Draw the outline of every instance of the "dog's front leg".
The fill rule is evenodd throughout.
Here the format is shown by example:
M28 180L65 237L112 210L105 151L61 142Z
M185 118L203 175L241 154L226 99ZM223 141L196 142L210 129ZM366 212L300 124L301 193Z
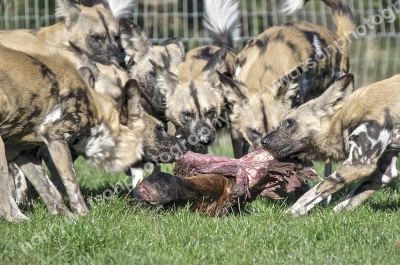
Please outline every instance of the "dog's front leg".
M373 172L375 168L374 164L369 164L356 165L352 164L349 160L346 160L339 169L315 186L301 197L287 212L296 215L304 215L310 210L317 204L330 195L337 191L343 187L347 184L355 180L369 175Z
M19 221L28 220L28 219L19 209L11 193L11 180L9 176L8 168L8 164L6 159L5 148L4 143L2 139L0 139L0 217L10 222L15 222Z
M357 127L348 138L349 142L349 150L347 160L332 174L314 187L300 198L288 211L293 214L297 214L304 215L318 203L340 189L347 184L355 180L369 176L376 170L379 159L383 155L392 134L384 128L377 128L376 124L372 123L364 123ZM379 134L373 133L377 131L381 132Z
M49 150L50 155L57 170L62 180L66 190L68 196L70 201L70 206L72 211L82 215L86 215L89 211L85 203L78 184L71 155L70 150L68 145L65 141L61 140L45 139L45 142Z
M374 172L369 176L361 180L356 186L346 197L344 201L335 206L334 210L337 211L344 209L348 210L356 207L360 205L364 202L373 194L379 189L383 187L391 182L397 178L398 178L399 174L397 167L398 156L398 152L388 152L381 157L378 162L378 166Z

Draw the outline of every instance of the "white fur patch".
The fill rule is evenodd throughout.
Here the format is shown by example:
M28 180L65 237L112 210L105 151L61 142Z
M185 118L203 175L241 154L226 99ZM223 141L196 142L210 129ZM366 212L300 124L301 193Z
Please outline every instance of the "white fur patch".
M325 55L323 51L322 50L322 45L317 35L313 35L313 44L312 44L315 50L317 58L323 58Z
M377 155L381 156L385 150L390 138L391 138L391 132L385 129L381 130L377 139L372 138L367 132L367 128L368 124L364 123L359 126L353 131L349 137L361 134L361 133L365 133L367 137L367 139L371 144L371 148L373 148L377 145L381 145L381 152ZM361 156L363 155L363 150L353 141L349 141L350 152L349 155L349 160L351 163L353 159L352 154L355 148L356 150L357 148L358 155ZM365 162L370 157L364 156Z
M56 122L60 120L62 115L60 106L58 105L56 105L53 109L53 110L48 113L45 118L43 123L46 124L52 123Z
M143 169L141 168L130 168L131 174L132 188L135 188L138 184L142 182L143 178Z
M282 12L287 14L291 14L299 10L305 5L305 1L303 0L286 0L281 11Z
M204 13L203 24L205 28L213 34L217 36L224 32L229 32L229 33L234 41L238 40L240 35L239 22L239 14L238 10L239 4L236 0L204 0Z
M108 0L110 7L115 18L118 20L123 17L129 17L129 15L132 15L132 11L133 11L136 5L136 0Z
M242 69L242 67L240 66L238 66L235 71L235 77L237 78L240 73Z
M91 158L95 160L98 159L103 159L110 156L109 152L115 145L115 143L111 131L106 127L104 123L102 123L96 128L91 128L91 135L90 139L87 143L85 152L86 156Z

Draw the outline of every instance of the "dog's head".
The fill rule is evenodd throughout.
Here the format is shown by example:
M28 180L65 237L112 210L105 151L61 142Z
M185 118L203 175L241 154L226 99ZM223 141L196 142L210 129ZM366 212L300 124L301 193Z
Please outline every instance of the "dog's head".
M261 143L262 136L275 129L290 111L300 106L304 101L299 82L301 82L301 69L297 68L294 74L289 74L284 77L287 82L275 84L273 88L263 88L261 89L249 87L244 83L228 77L220 75L224 90L224 96L231 106L230 122L233 138L242 139L249 143L252 148L257 150L262 148Z
M184 63L180 65L177 74L172 73L165 68L152 61L157 82L157 86L161 93L165 95L167 107L166 112L166 117L183 133L183 137L188 140L189 144L193 146L195 150L200 150L209 145L215 140L216 126L221 110L224 105L224 99L222 93L222 88L219 76L216 70L224 71L226 62L227 64L228 49L224 47L219 49L213 54L209 60L198 59L192 56L188 56ZM198 49L196 53L202 53ZM193 59L197 62L193 64Z
M262 140L262 144L264 148L272 153L275 158L280 158L290 156L296 156L301 159L315 159L320 160L321 149L326 148L332 148L323 143L330 137L337 132L331 132L331 126L335 114L341 109L347 97L353 92L354 86L354 77L351 73L341 77L326 90L321 96L306 103L290 113L276 129L265 136Z
M145 112L141 108L140 102L139 83L134 79L130 79L124 88L126 94L122 96L124 100L122 105L121 116L121 122L127 124L130 128L135 129L137 123L144 123L144 130L140 135L136 136L141 139L143 143L143 158L139 161L162 163L170 163L174 162L176 158L183 155L186 151L185 143L184 139L178 138L167 133L165 126L162 122Z
M156 114L165 115L166 106L165 95L164 96L156 86L157 82L150 59L171 72L176 72L178 65L185 59L185 53L182 41L178 38L167 39L161 46L152 45L149 39L139 26L128 19L124 18L120 19L121 42L127 56L126 59L126 63L130 78L136 79L139 83L139 87L142 97L142 104L146 109L146 111Z
M118 22L113 15L109 6L107 0L91 1L92 6L87 6L75 4L73 0L58 0L57 3L56 16L64 18L64 24L67 29L68 35L68 40L73 43L87 54L94 60L103 64L110 64L110 62L122 63L124 58L121 50L119 37L120 38Z

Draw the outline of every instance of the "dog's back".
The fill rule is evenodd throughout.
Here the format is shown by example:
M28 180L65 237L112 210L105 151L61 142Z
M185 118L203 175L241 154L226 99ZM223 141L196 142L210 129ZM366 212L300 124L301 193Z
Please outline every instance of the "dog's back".
M246 141L255 149L261 148L260 140L262 136L276 128L289 112L305 102L321 94L340 76L349 72L349 58L345 38L341 40L354 29L354 18L346 0L323 0L332 8L338 33L333 33L323 27L306 22L294 22L272 27L266 30L253 40L249 41L245 48L237 55L236 62L235 81L239 81L237 88L238 93L225 93L226 98L233 106L233 115L231 115L232 134L238 139ZM294 11L303 6L305 1L289 1L289 6L295 5Z
M374 121L381 125L383 127L392 128L400 124L400 75L396 75L390 78L367 86L359 89L352 93L346 101L340 113L341 113L343 127L350 130L363 122Z
M86 90L87 86L80 77L79 73L71 62L60 54L54 54L51 56L31 56L18 51L13 50L0 45L0 55L2 59L0 62L0 77L1 107L0 134L4 137L27 137L26 134L30 134L29 141L42 141L37 136L35 132L48 113L59 103L59 96L68 96L66 89L70 89L69 93L80 93ZM90 101L91 97L86 93L84 96Z

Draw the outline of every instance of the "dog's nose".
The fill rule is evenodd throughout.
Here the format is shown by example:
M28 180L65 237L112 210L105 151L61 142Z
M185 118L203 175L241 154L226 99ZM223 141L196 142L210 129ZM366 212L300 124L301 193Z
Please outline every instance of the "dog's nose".
M181 144L183 146L185 146L187 142L187 140L182 136L184 135L179 134L181 135L177 135L174 137L176 137L180 145Z
M268 135L264 137L263 137L261 141L261 143L263 147L263 148L268 149L269 146L270 148L270 140L268 136Z
M200 134L199 137L199 143L201 143L201 144L206 146L210 144L211 140L211 137L210 139L209 135L204 134Z

